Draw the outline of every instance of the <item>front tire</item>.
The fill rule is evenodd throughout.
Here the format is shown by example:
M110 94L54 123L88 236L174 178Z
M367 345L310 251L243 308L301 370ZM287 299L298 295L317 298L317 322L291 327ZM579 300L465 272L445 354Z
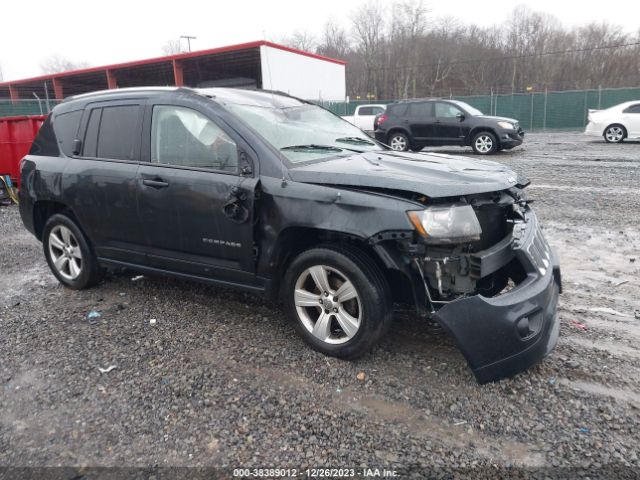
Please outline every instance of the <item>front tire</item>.
M605 142L610 143L621 143L627 135L626 129L621 125L615 124L607 127L603 135Z
M487 155L497 152L499 147L496 137L490 132L484 131L476 134L473 138L471 145L475 153L481 155Z
M79 290L88 288L98 283L101 277L101 270L87 239L81 230L71 218L63 214L55 214L48 219L43 230L42 240L45 257L52 272L59 282L70 289Z
M390 135L388 143L392 150L399 151L405 151L409 150L410 146L409 139L407 135L399 132L396 132Z
M284 277L282 295L284 307L296 330L313 349L327 355L349 359L355 359L365 354L376 344L387 329L392 317L392 303L387 282L377 265L365 254L354 248L321 247L304 252L293 260Z

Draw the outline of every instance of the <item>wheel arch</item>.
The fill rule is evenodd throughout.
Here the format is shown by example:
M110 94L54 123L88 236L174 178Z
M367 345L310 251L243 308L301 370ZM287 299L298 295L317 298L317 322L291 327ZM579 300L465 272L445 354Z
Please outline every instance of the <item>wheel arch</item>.
M472 144L474 137L478 134L482 132L488 132L492 134L496 139L496 140L500 146L500 140L498 135L493 127L483 126L476 126L470 130L470 132L467 138L466 145L470 146Z
M400 126L394 126L387 132L385 137L385 141L388 145L388 143L391 137L394 133L401 133L407 136L409 143L410 146L412 146L414 142L413 143L412 138L410 132L405 128Z
M291 262L300 254L313 248L324 247L329 248L333 247L337 250L348 251L356 248L361 254L365 255L376 265L392 287L392 293L394 300L400 298L404 300L403 293L410 292L410 280L402 269L398 268L386 258L364 238L355 235L337 231L329 231L312 227L292 226L284 229L279 236L269 262L270 272L273 279L273 284L270 294L273 299L277 299L280 292L282 280Z
M42 242L42 234L47 220L52 216L56 214L64 214L70 218L82 229L78 222L77 218L69 206L59 201L47 200L39 200L34 203L33 208L33 221L35 237Z

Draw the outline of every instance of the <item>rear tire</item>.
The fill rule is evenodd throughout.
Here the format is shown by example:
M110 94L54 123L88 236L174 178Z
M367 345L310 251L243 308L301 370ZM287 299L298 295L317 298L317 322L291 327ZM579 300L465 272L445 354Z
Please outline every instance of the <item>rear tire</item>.
M399 132L394 132L389 137L388 144L392 150L399 151L405 151L409 150L410 146L409 138L406 134Z
M620 143L626 138L627 134L625 127L618 124L614 124L607 127L603 135L605 142L610 143Z
M311 249L302 253L292 261L284 277L282 285L282 296L285 311L293 323L296 330L313 349L326 355L348 359L355 359L367 353L380 339L386 331L392 319L392 304L388 283L377 265L365 254L358 249L328 246Z
M496 137L491 132L483 131L476 134L473 138L471 145L475 153L481 155L488 155L496 152L499 148L499 146Z
M102 271L85 235L71 218L63 214L55 214L48 219L43 229L42 240L45 257L52 272L59 282L70 289L79 290L86 289L98 283L102 275Z

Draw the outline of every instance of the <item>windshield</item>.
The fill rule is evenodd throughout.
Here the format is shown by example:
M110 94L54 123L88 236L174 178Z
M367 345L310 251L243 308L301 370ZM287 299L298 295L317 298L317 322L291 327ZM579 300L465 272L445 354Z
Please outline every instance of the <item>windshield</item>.
M225 106L260 134L283 154L291 163L298 163L352 155L356 152L379 150L384 148L358 128L316 105L306 104L282 107L249 105L228 102Z
M484 114L479 110L464 102L458 101L453 102L455 103L461 107L465 110L471 115L474 116L479 116Z

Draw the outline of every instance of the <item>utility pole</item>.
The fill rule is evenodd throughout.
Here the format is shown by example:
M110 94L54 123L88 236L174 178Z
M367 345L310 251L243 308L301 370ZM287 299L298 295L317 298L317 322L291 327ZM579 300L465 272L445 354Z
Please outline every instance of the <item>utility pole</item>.
M188 51L191 52L191 46L190 41L193 40L197 39L197 37L193 36L192 36L183 35L179 37L182 39L186 39L188 43Z

